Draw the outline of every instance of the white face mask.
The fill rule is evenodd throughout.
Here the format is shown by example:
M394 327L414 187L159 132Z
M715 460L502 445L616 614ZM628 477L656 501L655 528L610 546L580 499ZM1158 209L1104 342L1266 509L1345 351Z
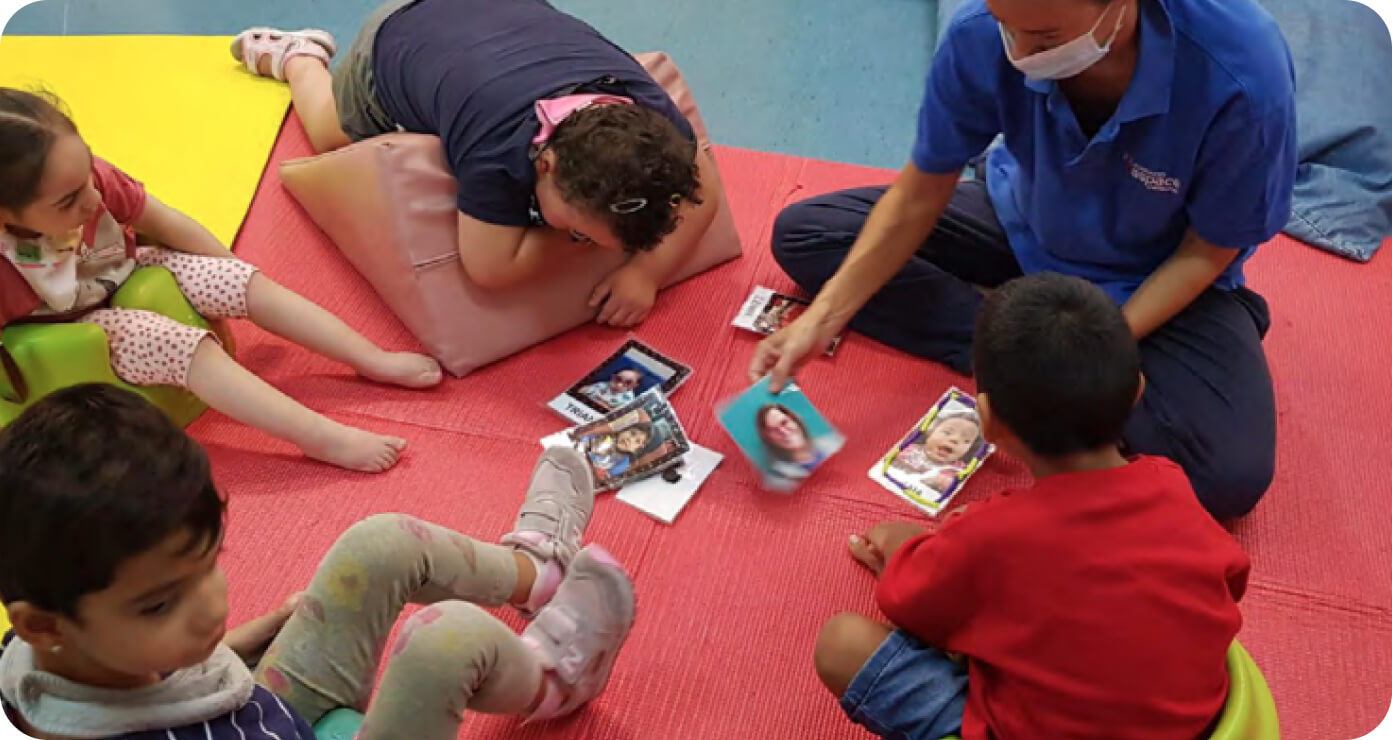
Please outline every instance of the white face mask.
M1105 44L1099 46L1094 35L1111 5L1098 18L1089 32L1065 44L1021 58L1014 57L1014 41L1002 24L998 24L1007 57L1015 67L1032 80L1060 80L1070 78L1082 73L1107 55L1120 30L1125 13L1125 7L1119 14L1113 31Z

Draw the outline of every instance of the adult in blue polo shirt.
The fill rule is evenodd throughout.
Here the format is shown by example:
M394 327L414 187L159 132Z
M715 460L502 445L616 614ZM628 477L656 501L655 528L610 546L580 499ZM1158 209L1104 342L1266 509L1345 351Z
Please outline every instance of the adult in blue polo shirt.
M1053 271L1085 278L1100 286L1121 305L1140 347L1146 387L1126 432L1127 452L1167 456L1184 466L1205 506L1219 519L1245 515L1269 487L1274 468L1275 412L1271 381L1261 342L1270 322L1266 302L1244 284L1243 264L1287 222L1296 164L1293 68L1285 41L1272 19L1250 0L969 0L950 24L928 77L912 159L889 188L860 188L796 203L779 215L772 250L783 270L818 298L797 322L761 345L750 374L772 372L780 382L847 325L887 344L969 374L974 317L981 301L980 291L1026 273ZM981 178L958 182L970 162ZM1002 145L977 158L1001 134Z

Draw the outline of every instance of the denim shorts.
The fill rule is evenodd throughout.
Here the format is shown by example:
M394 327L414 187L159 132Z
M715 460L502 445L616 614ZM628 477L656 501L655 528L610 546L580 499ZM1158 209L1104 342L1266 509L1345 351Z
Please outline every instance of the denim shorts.
M376 93L374 77L374 47L379 32L388 19L398 11L412 4L418 0L391 0L375 10L364 23L359 34L333 72L333 88L340 125L351 140L356 141L395 131L399 128L382 105Z
M967 696L967 668L936 648L925 645L906 633L896 630L880 646L855 677L841 699L841 707L853 721L887 740L936 740L960 733Z

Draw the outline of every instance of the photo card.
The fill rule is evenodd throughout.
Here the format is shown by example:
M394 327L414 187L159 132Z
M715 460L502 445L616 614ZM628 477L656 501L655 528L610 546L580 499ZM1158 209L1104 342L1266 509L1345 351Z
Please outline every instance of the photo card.
M768 287L756 287L746 300L732 324L736 327L764 335L770 335L783 328L796 319L811 304L805 299L791 295L777 292ZM827 357L833 356L842 340L843 336L839 335L833 339L826 352Z
M664 396L669 396L689 378L692 371L691 367L666 356L640 340L630 338L572 386L548 404L549 408L570 421L581 424L593 422L601 417L629 404L646 392L655 388L660 389Z
M769 390L770 378L764 377L745 392L717 406L717 418L744 455L759 472L764 486L772 491L791 492L842 449L846 440L813 405L797 384L791 380L778 395Z
M659 388L651 388L628 404L594 421L565 431L567 442L580 451L590 464L596 490L615 490L627 484L656 474L678 463L692 447L673 409Z
M870 478L931 516L939 514L996 449L982 436L981 423L974 397L952 386L904 437L868 471Z

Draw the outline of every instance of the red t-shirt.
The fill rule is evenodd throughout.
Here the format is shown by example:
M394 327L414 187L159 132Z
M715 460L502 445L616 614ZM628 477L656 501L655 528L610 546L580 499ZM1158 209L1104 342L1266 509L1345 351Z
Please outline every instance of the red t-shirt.
M945 522L939 531L908 542L888 563L877 591L880 607L894 624L926 643L968 658L969 690L962 733L964 740L1193 740L1208 729L1224 705L1228 684L1225 655L1242 622L1237 603L1245 589L1251 562L1231 537L1201 506L1181 468L1161 458L1140 458L1116 470L1056 475L980 503Z

